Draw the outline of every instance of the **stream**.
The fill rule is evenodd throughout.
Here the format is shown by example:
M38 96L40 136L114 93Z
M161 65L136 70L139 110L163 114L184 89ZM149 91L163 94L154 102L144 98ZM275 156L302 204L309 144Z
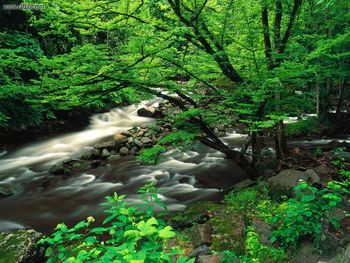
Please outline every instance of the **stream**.
M154 119L137 116L137 110L142 107L153 105L157 106L159 99L154 99L140 104L114 109L109 112L92 116L90 120L90 125L83 131L63 135L37 141L27 145L22 145L11 151L0 151L0 183L12 184L16 193L10 197L0 198L0 231L6 231L30 227L44 233L50 233L57 224L63 222L70 226L88 216L95 216L97 220L102 219L103 209L100 204L104 201L104 197L115 192L119 194L129 194L126 200L130 205L140 203L140 198L136 193L139 188L148 182L156 181L162 200L167 204L170 211L181 211L190 203L201 200L216 200L222 198L223 190L247 178L246 174L233 162L224 158L223 154L208 148L200 144L195 145L191 150L184 153L180 153L173 150L166 153L158 165L142 165L131 156L123 157L114 161L109 161L107 165L91 169L84 173L76 174L66 177L50 175L48 171L51 166L68 158L77 158L90 149L92 144L119 132L135 127L154 123ZM244 135L232 133L223 138L226 143L239 148L245 141Z

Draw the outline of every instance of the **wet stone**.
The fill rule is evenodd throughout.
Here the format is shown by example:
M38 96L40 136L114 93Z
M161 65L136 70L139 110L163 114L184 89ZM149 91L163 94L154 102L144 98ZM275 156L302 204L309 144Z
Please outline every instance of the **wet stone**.
M122 147L119 152L120 154L120 155L124 156L129 154L129 149L126 147Z
M119 134L114 135L114 141L118 144L122 144L128 141L128 139L126 135L121 133L117 133Z
M203 255L209 255L211 252L209 247L205 245L203 245L198 247L194 250L194 251L190 253L189 257L191 258L193 257L197 257Z
M147 137L142 137L141 139L141 143L146 144L148 144L152 143L152 139L151 139Z
M44 253L44 248L39 246L37 243L43 235L34 230L31 229L27 230L19 230L15 232L9 233L0 233L0 263L32 263L45 262L43 257Z
M102 158L107 158L111 155L109 151L107 149L103 149L101 155Z
M0 198L2 197L6 197L11 196L15 194L15 190L13 186L10 184L4 183L0 183Z
M114 161L119 159L121 157L119 155L113 154L115 155L110 155L107 159L110 161Z

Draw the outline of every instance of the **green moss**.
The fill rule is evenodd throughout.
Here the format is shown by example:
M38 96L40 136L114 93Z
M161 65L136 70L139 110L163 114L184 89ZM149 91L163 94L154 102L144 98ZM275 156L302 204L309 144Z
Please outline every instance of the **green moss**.
M208 221L207 223L213 227L214 231L213 237L212 244L211 248L216 251L220 251L227 250L233 251L239 255L245 253L245 228L243 218L243 216L239 214L235 214L227 210L221 210L219 214Z
M249 221L254 217L262 218L265 221L272 217L279 204L270 198L269 191L267 186L261 184L254 187L246 188L242 190L238 191L234 191L225 196L225 200L227 205L227 209L233 213L237 213L244 214L245 219Z
M40 262L40 259L42 250L38 247L37 242L40 238L41 234L32 230L20 230L14 233L0 233L0 263L19 263L24 262L29 263Z
M77 162L73 164L72 167L73 169L78 170L85 170L89 169L89 165L87 163L81 162Z
M194 204L186 209L185 211L178 214L172 217L169 222L172 225L179 228L184 227L189 227L193 225L198 223L202 223L206 221L215 214L215 212L223 208L224 207L223 205L208 201L204 201L206 202L199 202Z

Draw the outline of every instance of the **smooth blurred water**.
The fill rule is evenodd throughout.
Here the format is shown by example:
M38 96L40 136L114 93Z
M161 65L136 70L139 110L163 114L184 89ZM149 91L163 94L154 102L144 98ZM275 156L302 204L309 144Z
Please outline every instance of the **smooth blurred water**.
M10 183L16 188L16 194L10 197L0 199L0 231L9 230L29 226L43 232L48 232L61 222L72 224L90 215L102 218L102 209L100 205L105 196L117 192L121 194L128 194L127 201L130 205L140 203L140 197L136 194L138 188L151 181L155 181L158 188L161 192L161 197L171 211L179 211L184 209L189 203L200 200L218 199L222 197L222 189L226 189L246 178L245 173L233 162L224 158L223 154L199 144L189 151L184 153L170 151L164 154L162 161L156 165L142 165L137 162L134 157L125 157L110 162L106 165L66 177L49 175L48 170L52 165L67 158L78 157L90 148L92 144L104 138L132 127L153 123L154 119L137 116L137 109L141 107L159 104L159 99L148 101L136 106L130 106L113 110L109 112L92 116L89 127L82 131L64 135L27 145L12 153L2 153L0 160L0 183ZM245 136L233 133L222 139L229 144L238 147L244 143Z

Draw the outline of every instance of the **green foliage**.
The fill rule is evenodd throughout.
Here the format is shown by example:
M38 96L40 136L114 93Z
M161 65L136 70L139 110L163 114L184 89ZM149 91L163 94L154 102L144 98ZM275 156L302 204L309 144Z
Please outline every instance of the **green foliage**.
M349 193L349 191L340 184L335 182L330 182L327 187L320 190L303 182L294 187L295 197L288 200L284 213L279 213L275 215L272 221L276 224L277 228L273 233L272 238L273 242L278 241L283 247L296 247L302 239L308 237L313 239L316 245L318 245L320 241L320 234L322 229L327 222L338 228L339 224L338 219L333 214L334 209L340 206L344 193Z
M143 263L174 262L174 258L178 258L176 262L181 263L193 263L195 260L189 260L181 256L182 252L175 247L166 248L166 242L176 235L173 229L165 224L163 220L156 219L154 215L153 209L158 206L164 207L159 198L153 182L141 188L139 192L144 201L145 211L139 209L133 206L128 206L124 198L127 196L115 194L107 197L104 204L108 209L104 211L110 215L104 219L102 226L92 227L92 223L96 220L92 217L88 217L85 221L81 221L72 228L68 228L65 224L59 224L51 236L43 238L40 242L49 246L46 250L45 255L48 259L47 263L54 262L72 262L76 263L83 262L98 262Z
M247 263L254 263L252 262L261 263L269 262L274 263L281 263L286 262L287 259L286 254L281 248L277 248L261 244L259 235L255 231L253 227L248 227L247 230L246 247L247 255L237 256L234 252L230 251L224 251L224 258L220 261L223 263L230 263L234 262Z
M147 163L154 164L160 161L161 154L165 152L168 149L164 146L158 145L156 145L151 148L149 148L143 149L138 157L138 160L142 162Z
M260 241L259 235L255 232L253 227L248 227L247 231L246 248L249 255L252 259L253 262L262 262L260 263L267 262L276 262L274 263L281 262L285 262L286 258L286 254L285 253L282 249L271 247L266 246L261 244Z
M303 136L307 135L308 133L319 132L322 127L319 121L316 117L310 117L304 120L300 120L296 122L290 123L286 126L286 136L290 137Z
M227 204L228 208L234 212L238 212L243 214L250 219L254 217L259 217L266 221L271 220L271 217L276 213L280 213L283 211L283 207L272 201L269 196L267 188L263 186L256 187L252 187L241 190L236 192L234 191L225 196L225 200Z
M20 127L23 125L33 126L39 124L42 119L50 115L50 108L46 108L37 101L38 98L43 92L40 87L34 85L33 80L38 78L41 70L38 61L44 54L37 40L32 35L14 31L9 31L0 33L0 83L1 87L0 92L0 127L8 126L13 127Z
M315 156L318 158L322 157L323 156L323 152L321 148L316 148L314 152Z
M181 131L176 131L167 135L160 139L160 140L157 144L150 148L143 149L138 157L138 160L144 163L151 163L155 164L161 160L161 154L167 150L167 147L174 147L180 150L184 151L190 149L191 145L197 135L189 132L185 130L179 130Z

